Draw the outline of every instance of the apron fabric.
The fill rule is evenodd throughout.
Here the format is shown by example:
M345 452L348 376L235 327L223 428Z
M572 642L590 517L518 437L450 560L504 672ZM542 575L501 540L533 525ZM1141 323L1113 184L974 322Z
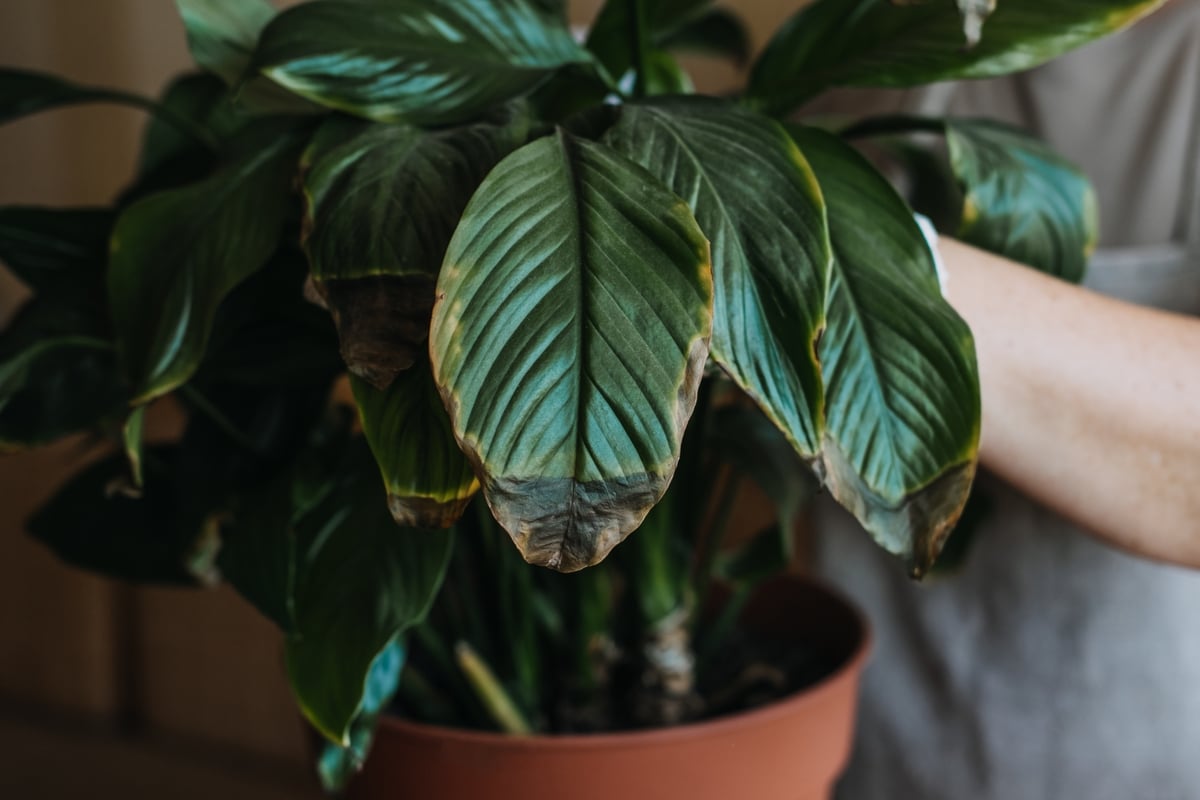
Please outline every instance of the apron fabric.
M846 800L1074 800L1186 800L1200 797L1200 572L1144 561L1112 549L988 476L980 477L994 509L979 525L964 564L952 575L911 583L898 562L875 547L850 516L830 501L817 504L816 568L859 602L872 622L875 640L873 659L865 674L853 760L838 790ZM1085 286L1132 301L1192 315L1200 310L1200 0L1184 0L1117 36L1094 44L1028 74L990 81L943 86L901 96L909 111L1001 117L1036 131L1092 175L1101 201L1102 247L1092 259Z

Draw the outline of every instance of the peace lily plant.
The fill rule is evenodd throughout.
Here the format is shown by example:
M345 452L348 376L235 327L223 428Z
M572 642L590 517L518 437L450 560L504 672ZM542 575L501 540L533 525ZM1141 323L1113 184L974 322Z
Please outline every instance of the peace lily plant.
M31 532L70 562L130 580L190 584L227 581L285 632L287 672L304 715L332 742L322 766L334 784L363 758L375 716L393 699L413 718L516 732L581 730L679 722L722 710L706 691L712 654L733 634L731 612L704 620L696 609L714 578L733 586L731 609L789 560L790 528L812 482L819 482L918 577L930 567L963 507L975 469L981 405L970 332L941 296L932 256L907 203L848 140L909 157L938 136L923 160L945 169L915 173L958 237L1068 278L1078 278L1095 233L1087 181L1033 138L978 119L886 118L839 132L798 121L797 109L835 86L898 87L1023 70L1128 23L1160 4L1143 0L983 1L819 0L799 10L753 63L744 93L722 98L697 96L673 55L681 51L745 59L747 38L733 13L700 0L609 0L582 44L570 34L562 0L316 0L278 12L263 0L177 0L199 72L178 77L156 101L13 69L0 72L0 122L78 102L132 103L151 112L136 177L110 208L0 208L0 259L35 292L0 339L0 435L9 448L31 447L79 430L116 443L118 452L80 472L30 523ZM759 483L776 506L779 523L731 549L720 543L739 475ZM183 436L167 445L142 442L147 407L170 394L189 412ZM331 387L347 371L357 413L330 402Z

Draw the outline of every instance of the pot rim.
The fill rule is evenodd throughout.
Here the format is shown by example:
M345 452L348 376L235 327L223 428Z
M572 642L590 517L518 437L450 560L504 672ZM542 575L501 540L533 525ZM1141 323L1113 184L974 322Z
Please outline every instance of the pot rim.
M679 743L702 738L717 737L802 712L805 706L815 703L834 686L857 675L862 669L871 650L873 637L869 623L862 611L841 592L822 579L805 574L783 576L783 580L798 582L825 595L825 600L840 608L855 622L857 641L850 655L830 673L816 682L762 706L681 725L648 729L595 733L511 735L499 732L463 729L415 721L391 714L380 715L379 732L404 733L426 739L509 750L546 749L565 751L588 749L626 748L633 746Z

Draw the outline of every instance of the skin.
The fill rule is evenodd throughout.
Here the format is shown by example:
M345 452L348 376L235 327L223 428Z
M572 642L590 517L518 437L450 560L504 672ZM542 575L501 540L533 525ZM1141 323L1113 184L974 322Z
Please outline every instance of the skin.
M948 271L947 298L974 331L982 387L983 416L980 462L1019 490L1115 546L1145 557L1200 569L1200 321L1119 301L1059 280L944 237L938 246Z

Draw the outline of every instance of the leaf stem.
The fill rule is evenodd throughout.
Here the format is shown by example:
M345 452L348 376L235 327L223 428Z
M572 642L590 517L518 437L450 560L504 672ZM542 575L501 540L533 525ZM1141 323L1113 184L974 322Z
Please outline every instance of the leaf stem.
M647 60L649 45L648 41L646 4L644 0L630 0L629 15L632 58L634 73L633 98L644 98L647 93L646 79L647 71Z
M159 118L199 144L211 150L216 150L216 144L209 132L200 126L176 113L160 103L137 94L113 89L102 89L95 92L94 99L140 108Z
M486 708L493 720L506 733L513 735L531 735L533 731L531 726L489 666L466 641L459 641L455 646L455 654L460 668Z
M730 468L722 487L709 527L701 541L702 545L701 558L695 577L695 596L698 603L703 604L709 589L715 567L716 559L721 547L741 484L742 476L737 470ZM700 614L694 619L699 620Z

